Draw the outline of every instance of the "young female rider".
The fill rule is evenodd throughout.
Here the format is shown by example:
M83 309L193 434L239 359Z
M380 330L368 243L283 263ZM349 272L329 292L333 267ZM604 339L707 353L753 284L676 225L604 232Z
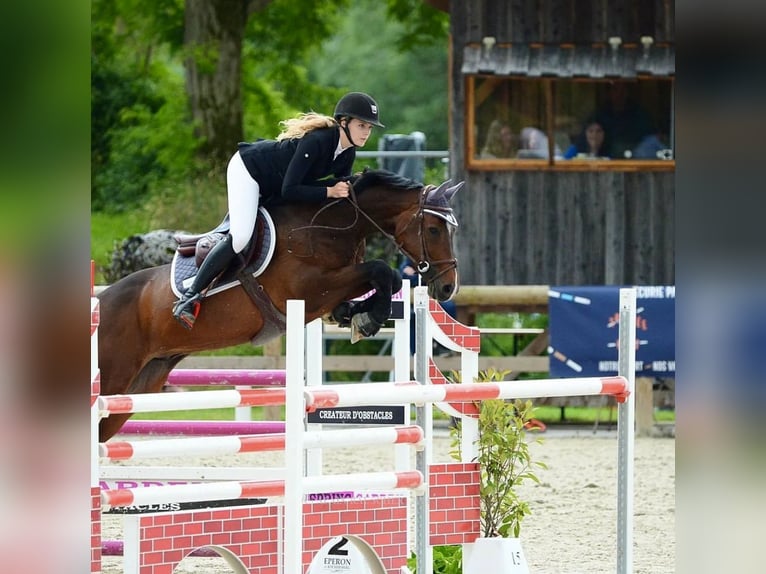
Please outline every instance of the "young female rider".
M269 201L304 202L321 202L329 198L343 198L349 195L349 185L344 179L351 175L355 156L355 148L364 146L371 133L372 126L385 127L379 122L377 104L368 94L352 92L343 96L337 103L332 117L314 113L309 113L281 122L284 128L276 140L263 140L252 143L242 143L229 162L227 170L228 205L230 221L230 233L212 249L203 262L192 285L174 305L173 315L186 329L191 329L199 312L202 292L248 244L254 229L260 196Z

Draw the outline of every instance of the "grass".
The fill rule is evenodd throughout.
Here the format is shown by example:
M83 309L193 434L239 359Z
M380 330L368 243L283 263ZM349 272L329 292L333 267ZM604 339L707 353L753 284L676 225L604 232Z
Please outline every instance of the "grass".
M109 214L94 211L91 215L91 259L95 261L97 270L96 277L96 284L106 284L101 269L110 264L115 245L130 236L139 233L145 233L150 230L147 220L136 212L116 214Z
M593 425L597 420L601 423L617 422L617 417L618 409L606 407L566 407L562 413L562 409L556 406L537 406L534 411L533 417L549 425L563 424L586 425ZM675 410L663 410L655 409L654 414L654 418L655 422L675 422Z
M132 420L202 420L225 421L234 420L234 408L216 408L218 409L196 410L183 410L153 413L138 413L132 416ZM257 418L255 412L253 414L253 420L262 420Z
M226 199L225 176L212 173L200 176L190 182L171 184L169 188L159 188L152 192L139 206L132 210L118 213L100 212L91 212L91 258L96 262L97 272L96 283L105 283L100 269L110 264L114 246L133 234L141 234L160 229L182 230L189 232L203 232L213 228L224 216L227 208Z

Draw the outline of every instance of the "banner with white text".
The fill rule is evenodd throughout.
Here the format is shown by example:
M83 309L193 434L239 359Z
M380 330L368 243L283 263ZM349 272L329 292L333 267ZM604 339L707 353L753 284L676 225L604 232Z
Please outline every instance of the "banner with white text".
M549 288L550 377L606 376L617 374L618 365L619 299L619 286L576 287L562 286ZM675 377L675 286L637 286L636 343L636 377Z

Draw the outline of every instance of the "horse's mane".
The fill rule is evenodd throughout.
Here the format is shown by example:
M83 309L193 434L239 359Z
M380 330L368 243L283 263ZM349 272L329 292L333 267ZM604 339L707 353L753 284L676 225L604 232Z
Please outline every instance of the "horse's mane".
M406 190L419 189L423 187L422 183L416 181L386 170L378 169L380 170L366 170L360 174L353 176L351 180L354 190L358 194L373 186L382 185L401 190Z

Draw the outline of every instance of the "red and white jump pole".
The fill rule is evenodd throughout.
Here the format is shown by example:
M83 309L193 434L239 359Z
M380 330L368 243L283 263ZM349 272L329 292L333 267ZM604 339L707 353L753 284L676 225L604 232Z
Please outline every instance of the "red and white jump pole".
M285 450L285 433L262 435L209 437L134 441L111 441L99 444L99 456L111 460L130 460L155 457L174 456L181 452L197 456L212 456L253 452ZM321 431L306 431L304 439L305 448L328 448L388 444L402 444L419 445L423 439L423 430L417 426L412 425L401 427L384 427L355 429L353 433L343 430Z
M355 473L296 478L288 476L285 480L265 481L228 481L194 484L176 485L171 488L135 488L108 490L103 491L101 495L103 509L107 510L112 507L149 505L163 503L206 501L276 496L287 496L288 485L292 482L298 482L302 494L298 502L301 507L304 494L320 493L347 488L349 484L354 484L355 488L379 490L412 489L420 487L423 483L423 475L418 471ZM302 515L301 523L296 526L299 536L302 531ZM286 539L289 532L286 521ZM301 557L302 548L299 548L298 557Z
M541 379L529 381L515 381L511 383L463 383L451 385L433 385L413 383L374 383L347 385L326 385L316 390L306 390L305 395L307 407L311 409L315 408L361 406L372 403L386 405L407 402L417 404L447 402L469 402L496 399L507 399L557 396L613 395L620 402L624 401L628 392L628 381L624 376L613 377L588 377L572 379Z

